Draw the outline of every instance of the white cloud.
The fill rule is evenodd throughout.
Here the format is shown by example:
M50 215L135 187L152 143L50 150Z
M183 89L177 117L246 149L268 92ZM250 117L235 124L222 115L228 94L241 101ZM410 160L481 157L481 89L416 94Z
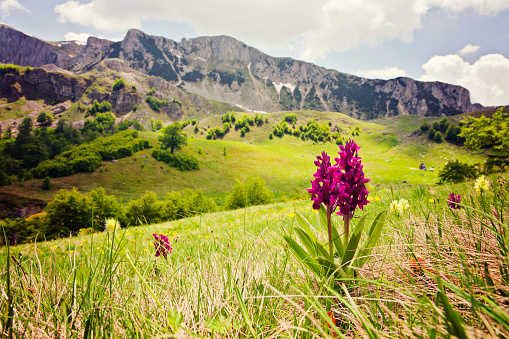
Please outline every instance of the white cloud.
M407 77L406 71L397 67L388 67L388 66L381 69L377 69L361 70L357 71L356 74L362 77L373 79L391 79L399 77Z
M18 0L4 0L0 2L0 14L3 16L9 16L12 11L15 10L19 10L27 12L29 12L29 10L21 4L20 4Z
M424 1L429 6L434 6L439 7L449 12L457 13L466 9L471 8L475 10L478 14L483 15L494 15L503 10L509 8L509 2L506 0L430 0Z
M481 57L473 64L465 62L459 55L434 56L425 64L422 66L426 73L420 80L429 81L441 81L462 86L470 90L471 98L472 102L478 102L486 106L496 106L509 104L509 69L509 59L500 54L489 54Z
M201 35L229 35L261 48L279 48L284 45L293 49L301 58L311 61L324 56L331 50L343 51L364 46L375 46L386 40L412 41L414 32L422 27L421 19L430 9L435 8L454 14L468 9L472 9L483 15L492 15L509 8L509 0L317 0L313 1L297 0L261 0L255 1L221 0L168 1L158 0L86 0L69 0L54 7L60 22L74 23L108 32L119 32L131 28L141 28L144 20L160 19L176 22L188 22Z
M64 37L67 41L72 41L87 42L88 37L92 36L91 35L87 33L79 33L69 32L65 34Z
M461 55L466 55L474 53L478 51L480 47L481 46L474 46L470 44L468 44L463 48L458 51L458 54Z

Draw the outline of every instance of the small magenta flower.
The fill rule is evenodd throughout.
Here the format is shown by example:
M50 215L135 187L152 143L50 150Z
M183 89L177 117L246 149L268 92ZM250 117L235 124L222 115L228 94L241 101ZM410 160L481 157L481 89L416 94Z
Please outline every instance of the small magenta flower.
M172 250L169 240L167 236L160 234L162 235L153 234L153 235L155 239L154 245L156 250L155 256L158 257L162 255L166 260L168 254L171 254Z
M313 188L306 190L312 194L313 205L313 209L318 210L320 209L320 205L330 206L331 214L335 210L340 202L346 198L345 189L338 180L337 175L337 168L331 165L330 157L323 151L321 156L317 156L317 160L313 163L317 166L317 171L313 175L315 179L311 182Z
M342 215L352 217L354 212L357 207L361 209L370 202L367 199L369 192L366 188L365 184L371 180L364 177L363 166L361 162L362 157L358 157L358 151L360 148L353 140L349 140L345 146L340 146L339 158L335 158L337 171L337 176L342 186L347 197L340 202L338 215Z
M458 205L461 201L461 195L458 194L456 197L453 192L449 194L449 199L447 200L448 204L451 209L458 209L462 208Z

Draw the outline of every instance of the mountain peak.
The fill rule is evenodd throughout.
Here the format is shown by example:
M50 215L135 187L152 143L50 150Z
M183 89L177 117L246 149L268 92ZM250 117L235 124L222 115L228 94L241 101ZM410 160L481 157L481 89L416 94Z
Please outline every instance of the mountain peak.
M130 29L122 41L115 42L90 36L85 47L74 44L57 45L45 42L4 26L0 26L0 57L0 61L33 66L52 64L64 69L79 72L85 72L96 67L102 59L119 58L125 66L149 75L157 76L189 92L257 111L299 110L304 109L341 112L356 118L367 119L404 114L435 116L444 116L482 109L480 105L471 105L469 92L465 88L437 82L423 82L404 77L388 80L375 80L358 77L290 58L278 58L272 57L232 37L226 35L197 37L176 42L167 38L149 35L138 29Z

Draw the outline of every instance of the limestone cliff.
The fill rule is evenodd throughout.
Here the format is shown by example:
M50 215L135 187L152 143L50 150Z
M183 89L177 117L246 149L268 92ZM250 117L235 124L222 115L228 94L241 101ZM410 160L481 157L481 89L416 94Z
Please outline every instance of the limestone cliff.
M132 70L160 78L162 82L150 80L170 95L190 98L191 93L257 111L296 110L307 109L323 111L338 111L359 119L371 119L402 114L429 116L445 116L484 109L480 104L471 104L469 92L463 87L437 82L421 82L406 77L388 80L375 80L358 77L289 58L274 58L233 38L225 36L203 37L176 42L172 40L148 35L138 30L130 30L122 41L116 42L90 37L85 46L70 42L48 43L26 35L6 26L0 26L0 62L34 66L50 63L67 70L82 73L102 67L109 67L126 73ZM176 86L188 92L185 96ZM118 102L124 102L123 98L117 98Z

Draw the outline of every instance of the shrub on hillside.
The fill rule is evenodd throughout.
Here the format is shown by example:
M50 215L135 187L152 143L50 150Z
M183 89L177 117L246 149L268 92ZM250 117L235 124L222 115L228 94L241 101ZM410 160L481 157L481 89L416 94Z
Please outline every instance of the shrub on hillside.
M210 140L211 139L216 139L217 137L221 138L230 131L231 125L229 122L225 122L224 121L222 129L221 127L210 128L207 132L207 134L206 138ZM197 129L195 129L196 133Z
M152 96L148 96L146 99L147 104L149 105L151 109L157 112L160 112L161 107L167 105L167 101L163 100L160 100Z
M101 113L97 112L93 120L88 120L90 119L85 120L84 125L82 132L84 134L90 131L96 131L102 134L105 130L107 131L112 130L115 124L115 116L110 112Z
M131 226L143 224L144 225L161 221L163 220L164 202L159 201L155 193L151 191L146 191L145 195L139 199L130 201L126 208L125 215L127 223Z
M437 142L442 142L442 136L441 132L437 131L434 136L434 141Z
M282 137L286 134L290 134L299 137L303 140L310 139L315 142L321 142L332 141L332 135L330 130L330 126L326 123L319 124L313 119L308 120L307 125L300 125L296 127L294 122L293 115L287 115L284 120L281 120L278 125L273 127L273 135L280 137ZM292 121L293 131L287 123L291 120Z
M64 190L64 189L57 192L53 201L49 203L45 210L47 212L48 226L46 234L48 236L65 237L72 233L76 234L81 228L91 227L92 213L89 203L85 195L82 195L75 187L72 191Z
M115 196L106 196L103 187L92 191L88 194L82 194L75 187L72 191L64 190L58 191L53 201L49 203L45 210L47 215L48 226L44 234L47 236L56 237L68 236L70 233L77 234L80 229L93 227L96 230L103 230L105 220L109 218L118 218L122 215L121 205L117 201Z
M464 142L464 138L458 137L461 132L461 127L458 125L454 124L450 124L447 129L445 133L445 140L456 143L460 144Z
M258 113L256 113L255 116L254 121L257 126L259 126L263 125L264 121L262 115Z
M0 74L19 74L22 69L23 71L23 67L16 65L10 64L6 64L4 65L0 65Z
M146 139L138 139L138 131L127 130L114 135L110 137L98 138L90 143L77 146L70 150L62 153L53 159L42 162L36 167L32 169L32 173L35 178L54 177L58 177L70 175L79 172L92 172L100 166L103 160L107 160L120 159L131 155L139 151L150 147L150 142Z
M223 122L229 122L235 125L236 119L235 115L233 111L230 112L226 113L226 114L221 116L221 118Z
M273 131L273 135L280 137L280 138L284 136L285 133L289 134L291 133L291 129L288 125L286 121L282 120L277 126L274 126Z
M36 121L41 124L43 125L47 125L54 121L53 117L54 116L44 111L41 111L37 117Z
M0 171L0 186L4 186L9 185L14 182L11 177L4 172L2 171Z
M32 173L35 178L54 177L52 178L66 176L70 175L74 173L69 165L66 161L62 161L58 159L50 159L52 160L47 160L41 163L35 168L31 170Z
M449 126L449 122L447 118L445 117L443 117L438 123L439 129L441 132L445 132Z
M41 188L44 190L49 190L51 185L51 178L49 177L45 177L42 182Z
M458 183L463 181L467 179L474 179L477 175L477 170L475 166L471 165L455 160L456 161L451 161L445 164L443 168L438 172L439 184L450 182Z
M13 220L8 219L0 220L0 228L4 232L0 238L3 245L9 242L11 246L32 242L36 240L49 239L55 238L57 236L52 235L47 232L47 225L48 225L46 217L42 216L29 220L21 218Z
M179 100L174 98L172 101L174 103L175 103L181 107L183 106L182 102Z
M427 121L423 121L419 127L419 130L421 134L422 134L426 133L429 129L430 127L428 122Z
M433 139L437 131L433 128L430 128L428 131L428 137L429 139Z
M115 79L114 84L112 88L113 91L117 91L125 87L125 80L122 78L118 79Z
M94 230L98 231L102 231L104 229L104 225L107 219L113 218L117 220L124 221L124 217L121 203L117 201L117 198L113 195L106 195L104 188L100 188L91 191L86 195L91 208L93 213L93 226Z
M211 199L204 196L201 190L196 190L186 189L181 192L169 192L164 202L163 217L166 220L175 220L192 216L198 214L210 212L215 208L215 204Z
M306 135L307 137L315 142L320 142L331 141L332 139L329 126L328 125L324 123L320 125L313 119L312 119L307 122L306 129Z
M259 177L254 178L250 176L243 182L237 180L231 192L227 195L225 209L233 209L270 203L272 200L272 192L266 188L264 180Z
M141 131L145 131L146 129L137 121L124 120L115 126L115 133L117 133L128 129L132 126L134 130Z
M87 109L87 111L86 116L91 115L93 115L97 113L101 113L110 112L112 107L112 106L109 102L105 101L103 101L100 103L96 100L95 99L91 107Z
M296 114L286 114L284 118L285 121L292 124L296 124L297 120L297 118Z
M255 123L255 122L254 118L246 114L243 114L242 118L238 120L235 121L235 130L241 129L244 128L249 132L249 126L253 126Z
M181 154L172 154L169 150L154 149L152 153L152 157L159 161L165 162L171 167L177 168L179 171L197 170L199 169L199 162L197 158L193 155Z

